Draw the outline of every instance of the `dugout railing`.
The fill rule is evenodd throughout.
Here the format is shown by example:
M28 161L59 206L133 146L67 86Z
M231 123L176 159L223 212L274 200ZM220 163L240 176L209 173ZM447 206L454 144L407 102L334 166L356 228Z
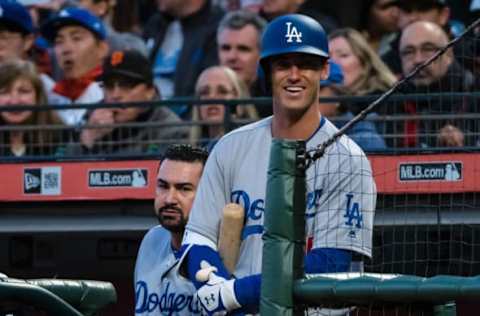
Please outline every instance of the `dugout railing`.
M479 93L434 93L432 94L394 95L384 104L380 105L375 113L353 127L349 134L368 152L383 152L391 154L419 151L433 151L456 150L475 151L480 140L478 101ZM195 127L202 129L211 126L212 122L202 121L193 121L187 116L180 122L135 121L121 124L99 125L90 125L85 120L75 126L55 125L45 126L0 124L0 157L10 160L17 160L9 150L9 134L16 132L24 132L27 139L35 139L34 135L46 130L54 132L58 137L42 145L33 143L35 155L23 159L83 159L96 157L100 159L133 157L158 155L167 144L185 142L203 145L209 144L211 140L205 133L194 139L190 135L174 138L162 139L157 137L155 131L162 128L183 127L189 132ZM65 109L87 108L90 112L96 108L137 107L153 109L160 106L172 107L181 104L191 107L199 106L199 100L189 98L132 104L109 104L26 106L21 109L36 111L59 111ZM238 119L231 115L237 107L248 105L271 108L271 98L255 98L242 100L202 100L202 104L217 103L225 104L224 122L214 123L223 127L225 132L253 121L252 119ZM343 97L321 98L322 102L327 103L336 108L349 109L361 108L377 96L341 96ZM97 141L94 149L86 150L79 140L81 131L88 128L95 129L107 128L115 131ZM451 146L443 143L439 136L440 130L446 125L454 125L462 134L462 145ZM342 126L357 113L347 111L329 118L335 125ZM384 145L369 146L372 134L377 133ZM0 106L0 114L5 111L18 111L18 106ZM136 145L131 152L121 149ZM144 135L140 138L135 137L140 129Z
M109 152L70 156L64 154L20 157L4 156L0 165L5 181L1 183L2 219L0 243L11 249L17 246L27 247L51 243L52 247L66 247L68 241L44 238L44 234L51 235L66 234L77 247L97 247L96 251L85 251L86 257L93 262L90 266L82 261L70 266L52 265L49 260L40 261L41 270L27 265L14 269L10 264L10 255L1 262L2 272L16 276L35 277L35 273L66 275L68 268L77 273L95 268L95 277L101 275L97 269L109 269L107 278L111 278L115 271L129 271L127 261L131 267L140 236L155 222L151 215L151 198L154 193L154 174L160 153L148 152L121 154ZM479 134L475 126L479 114L473 112L441 114L428 113L416 115L386 113L370 120L374 122L390 122L390 127L382 132L384 137L399 140L404 136L401 123L407 120L429 120L434 123L440 118L452 121L462 121L473 127L466 135L475 141L471 145L455 148L435 146L423 148L390 147L385 150L369 152L379 187L374 243L373 260L363 262L364 271L386 274L412 274L420 276L433 276L446 273L458 276L472 276L477 274L480 258L480 225L478 183L477 151L476 140ZM148 170L148 186L143 188L123 187L90 187L89 182L89 171L126 169L133 170L138 168ZM42 194L34 190L25 194L25 173L60 166L62 190L61 194ZM450 163L461 163L462 181L447 182L436 179L429 181L415 178L415 167L440 164L445 167ZM86 126L52 126L48 128L64 130L69 136L62 145L67 145L76 141L73 135ZM237 100L221 101L233 107L237 104L251 104L256 102L265 106L270 106L270 99ZM406 96L398 95L389 104L402 105L406 99L429 99L427 95ZM158 144L190 141L187 139L145 139L146 144ZM248 122L226 118L224 123L227 131ZM474 105L479 96L475 94L457 94L453 98L466 99ZM164 125L155 123L125 124L127 130L136 126L152 128ZM0 131L6 131L14 129L35 131L39 127L15 127L2 125ZM139 105L147 107L178 104L178 100ZM374 97L352 99L344 97L335 101L364 101ZM180 124L188 127L203 123L186 120ZM430 98L451 98L452 94L438 94ZM115 107L120 105L99 104L88 107ZM0 111L19 109L15 107L0 107ZM197 104L198 100L179 100L186 103ZM412 179L402 180L401 170ZM90 242L81 242L79 238L90 238ZM24 234L31 234L32 238L24 238ZM5 243L5 237L15 242ZM57 110L58 106L51 106L50 110ZM7 142L2 138L0 147ZM121 264L113 263L120 258Z
M393 197L393 202L380 201L377 205L373 230L374 242L371 260L360 258L352 272L311 276L305 276L303 262L306 240L305 233L306 183L305 166L309 158L305 154L305 142L275 140L272 145L268 174L262 271L261 315L301 315L305 312L310 315L456 315L455 301L477 300L480 294L480 282L478 266L478 253L480 249L475 231L480 227L476 218L480 215L476 195L480 188L477 178L480 166L475 160L475 154L467 154L463 157L452 155L438 155L391 157L370 160L373 168L380 198ZM426 163L429 167L438 166L441 170L440 164L456 164L458 173L453 177L425 179L418 173L408 180L409 172L401 172L405 167ZM331 228L337 227L336 217L332 216ZM442 173L438 171L422 174L428 176ZM322 220L327 221L331 218L325 213ZM393 233L386 233L386 227L391 227ZM467 163L469 155L473 160Z

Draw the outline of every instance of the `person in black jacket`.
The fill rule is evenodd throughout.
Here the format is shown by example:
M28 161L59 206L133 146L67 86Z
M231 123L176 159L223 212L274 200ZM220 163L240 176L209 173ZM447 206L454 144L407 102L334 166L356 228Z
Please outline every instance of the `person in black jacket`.
M396 0L392 2L399 8L399 15L398 26L399 30L387 46L381 53L381 58L389 67L394 74L400 76L402 75L401 61L398 53L398 49L401 35L401 32L410 24L417 21L429 21L440 25L444 30L448 31L449 27L448 23L450 18L450 10L446 0Z
M185 126L181 126L181 120L174 113L164 106L151 107L141 106L119 107L109 108L96 108L88 113L86 119L87 123L80 132L78 144L74 144L67 149L67 154L77 155L82 154L116 154L123 155L144 153L163 154L170 142L180 142L187 140L189 129ZM154 86L152 73L150 64L145 56L138 51L130 50L115 51L103 62L103 73L101 77L106 103L122 103L126 104L160 100L160 94Z
M426 95L440 93L469 92L474 88L474 76L456 60L453 50L449 50L420 72L406 85L402 88L402 92L409 94L413 93ZM411 120L405 120L404 141L404 147L428 147L437 146L460 147L472 144L472 136L470 132L474 130L474 121L466 119L456 119L452 118ZM419 21L411 24L404 29L400 42L399 54L401 58L403 74L407 75L430 57L440 48L445 46L448 41L448 37L444 30L437 24L425 21ZM426 100L410 100L405 103L405 114L410 115L427 114L431 115L440 114L456 114L460 113L477 112L473 107L474 103L460 98L454 98L449 96L431 97Z
M210 0L164 0L157 1L159 12L151 17L144 30L144 37L150 50L150 58L152 62L156 86L160 89L164 98L193 96L195 83L198 76L204 69L218 63L216 36L217 27L224 14L223 10L216 6L212 5ZM188 107L173 108L182 117L188 116Z

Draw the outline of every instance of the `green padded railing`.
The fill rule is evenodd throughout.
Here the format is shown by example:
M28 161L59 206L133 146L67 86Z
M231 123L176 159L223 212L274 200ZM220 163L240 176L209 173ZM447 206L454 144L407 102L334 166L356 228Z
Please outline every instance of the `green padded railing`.
M98 281L71 280L49 279L25 280L1 277L0 280L0 300L7 301L17 301L34 306L46 311L50 315L81 316L89 316L94 315L101 309L111 303L115 303L117 298L115 289L111 283Z
M264 224L265 230L263 237L262 281L261 290L260 311L262 315L290 315L301 311L294 311L296 307L293 297L292 291L295 281L304 276L303 263L305 232L305 207L306 203L305 160L305 142L289 141L274 139L271 148L266 197L266 207Z
M60 297L81 312L85 316L95 315L98 311L108 305L116 302L117 298L114 286L109 282L86 280L72 280L50 279L37 279L33 280L27 280L28 283L34 284L46 289Z
M320 275L296 281L294 288L294 296L296 301L309 305L325 305L327 301L329 307L351 305L394 304L404 304L427 303L431 305L439 305L460 299L480 297L480 277L462 277L441 275L428 278L402 275L389 275L362 273L340 273Z

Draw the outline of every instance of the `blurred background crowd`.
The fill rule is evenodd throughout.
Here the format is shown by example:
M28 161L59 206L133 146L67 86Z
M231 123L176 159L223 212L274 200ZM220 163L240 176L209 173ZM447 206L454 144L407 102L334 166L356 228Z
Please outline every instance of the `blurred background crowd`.
M170 142L187 142L212 148L218 138L233 127L272 115L272 108L257 71L263 29L269 21L283 14L300 13L308 15L319 21L328 33L330 54L330 77L320 84L322 99L319 111L340 127L364 109L377 96L383 93L459 35L480 15L480 0L129 0L0 0L0 157L58 157L90 155L108 155L161 154ZM405 149L474 148L480 144L476 91L478 87L479 58L477 44L480 28L476 28L401 88L396 96L378 107L347 133L366 151L392 151ZM233 103L228 100L243 100L242 104Z

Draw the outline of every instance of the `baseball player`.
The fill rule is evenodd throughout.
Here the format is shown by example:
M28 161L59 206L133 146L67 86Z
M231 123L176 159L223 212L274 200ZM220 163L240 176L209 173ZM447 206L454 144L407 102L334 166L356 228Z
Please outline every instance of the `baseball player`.
M167 150L158 170L155 203L155 213L161 224L149 230L142 241L137 258L134 277L135 281L135 315L201 315L201 309L197 302L195 294L196 290L192 283L181 274L179 270L180 263L185 253L181 247L182 237L197 187L208 153L204 150L186 145L170 145Z
M318 112L319 81L327 79L329 73L327 37L321 25L309 17L294 14L281 16L270 23L264 33L259 67L267 90L273 94L273 116L235 130L221 138L208 159L193 206L183 241L184 245L192 245L187 256L188 275L198 289L197 294L203 309L209 314L234 310L254 312L258 309L259 301L262 254L262 239L268 164L272 138L307 140L307 151L323 143L339 130ZM353 254L371 256L373 219L376 200L376 190L369 162L360 148L346 136L342 136L326 150L325 155L313 163L307 170L307 206L306 213L307 253L305 257L305 268L307 273L340 272L349 271ZM246 220L242 235L240 255L232 278L224 268L217 252L217 245L223 206L230 202L240 203L244 207ZM210 270L208 283L194 280L198 270L206 267Z

